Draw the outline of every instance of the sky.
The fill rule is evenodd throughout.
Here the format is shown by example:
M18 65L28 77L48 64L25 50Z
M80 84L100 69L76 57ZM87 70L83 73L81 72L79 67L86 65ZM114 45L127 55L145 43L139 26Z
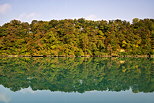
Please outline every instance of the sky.
M131 22L133 18L137 18L142 19L147 18L154 19L154 0L0 0L0 25L4 25L3 24L15 19L24 22L29 22L29 23L33 20L38 20L49 21L55 19L55 20L66 19L73 19L84 18L90 20L114 20L119 19L129 21Z

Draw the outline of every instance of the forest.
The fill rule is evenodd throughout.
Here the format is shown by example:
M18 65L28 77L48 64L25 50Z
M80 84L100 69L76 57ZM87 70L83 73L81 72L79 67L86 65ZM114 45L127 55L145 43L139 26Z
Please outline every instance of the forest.
M73 57L67 58L63 57L57 58L55 57L51 58L45 57L47 58L29 58L25 57L17 58L13 57L13 58L8 57L6 58L1 58L0 61L1 66L0 67L0 84L7 88L10 88L11 91L20 91L21 89L31 87L33 91L40 90L60 91L67 92L76 92L83 93L87 91L91 91L95 90L100 91L118 91L116 92L130 90L134 93L142 92L149 93L154 91L154 71L152 67L153 65L153 58L147 59L149 58L103 58L99 57L91 58L80 58L82 57L72 58Z
M22 22L18 20L13 20L0 26L0 56L10 55L33 56L71 56L75 57L84 56L102 56L109 55L113 56L132 55L153 55L154 51L153 52L154 45L153 47L154 27L154 19L142 19L134 18L131 23L124 20L123 21L118 19L116 20L111 20L107 21L105 20L101 20L97 21L87 20L83 18L78 19L68 19L60 20L42 21L34 20L30 23L26 22Z

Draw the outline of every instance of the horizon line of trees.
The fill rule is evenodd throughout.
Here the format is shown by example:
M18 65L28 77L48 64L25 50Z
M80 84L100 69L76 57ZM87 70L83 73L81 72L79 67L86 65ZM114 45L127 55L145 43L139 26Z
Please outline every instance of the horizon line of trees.
M132 23L126 21L118 20L120 19L114 20L108 20L110 21L102 20L98 21L86 20L83 18L78 19L67 19L61 20L41 21L33 20L30 24L26 22L22 22L18 20L13 20L8 23L6 23L0 27L0 55L40 55L63 56L91 56L114 55L152 55L154 51L153 52L153 48L154 26L154 19L143 19L134 18Z

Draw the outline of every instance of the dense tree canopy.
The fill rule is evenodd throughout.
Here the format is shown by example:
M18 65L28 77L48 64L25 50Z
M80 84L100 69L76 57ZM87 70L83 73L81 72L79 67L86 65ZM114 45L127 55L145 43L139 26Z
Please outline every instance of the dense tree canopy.
M154 19L145 19L143 20L135 18L132 23L126 21L118 20L113 20L107 21L103 20L99 21L86 20L83 18L78 19L73 19L75 20L69 19L61 20L41 21L33 20L30 24L26 22L22 22L18 20L13 20L1 26L0 27L0 55L40 55L63 56L93 56L114 55L149 55L153 54L152 45L152 39L154 35Z

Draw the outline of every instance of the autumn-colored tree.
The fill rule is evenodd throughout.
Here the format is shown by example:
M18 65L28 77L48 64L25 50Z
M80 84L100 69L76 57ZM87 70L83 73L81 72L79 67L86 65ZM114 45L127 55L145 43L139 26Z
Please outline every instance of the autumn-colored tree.
M0 27L0 55L41 55L64 56L92 56L113 55L152 55L154 51L153 52L153 48L154 24L154 19L143 19L134 18L132 24L126 21L118 20L120 19L115 20L105 21L106 20L97 21L87 20L83 18L78 19L69 19L59 20L43 21L33 20L30 24L26 22L22 22L18 20L13 20L8 23L6 23Z

